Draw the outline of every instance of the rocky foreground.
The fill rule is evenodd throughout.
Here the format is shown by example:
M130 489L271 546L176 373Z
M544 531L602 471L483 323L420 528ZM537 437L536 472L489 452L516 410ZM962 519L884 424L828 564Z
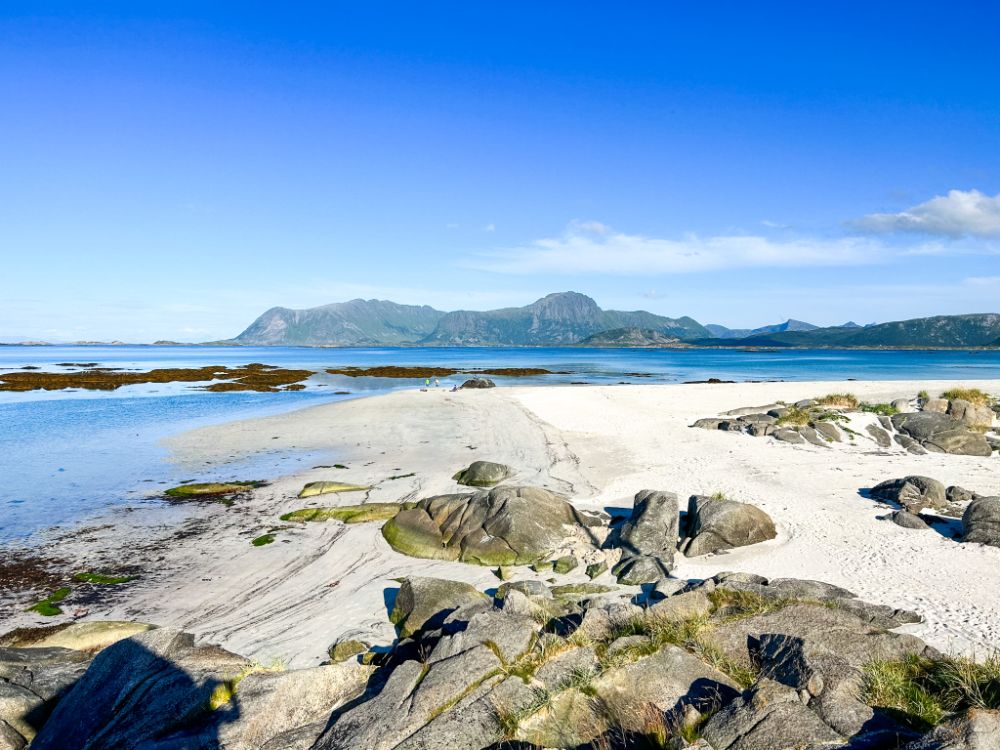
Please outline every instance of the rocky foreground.
M230 748L234 750L383 750L519 748L701 748L705 750L780 750L834 748L981 750L1000 746L1000 663L949 657L897 628L921 622L920 614L861 600L844 588L816 581L728 572L693 580L672 577L675 555L698 556L768 541L776 535L772 519L759 508L720 497L692 496L682 514L674 493L648 490L638 493L627 520L578 511L561 495L538 487L498 486L361 512L362 506L341 506L322 519L312 508L305 522L335 519L363 523L387 518L382 533L391 546L408 555L497 566L498 587L485 591L458 581L410 576L386 593L388 613L399 637L386 649L353 639L331 643L328 664L297 670L257 663L173 628L98 622L16 630L2 637L0 652L0 749L35 750ZM490 486L510 474L509 467L479 460L455 476L466 485ZM937 488L909 478L879 492L900 502L934 494ZM559 583L558 578L585 563L592 582ZM518 576L525 565L550 576L545 582Z

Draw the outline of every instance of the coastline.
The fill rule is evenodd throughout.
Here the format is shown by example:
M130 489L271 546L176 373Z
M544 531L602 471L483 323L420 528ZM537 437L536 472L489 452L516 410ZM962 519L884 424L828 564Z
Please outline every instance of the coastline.
M192 506L179 524L166 523L157 511L114 509L86 529L53 536L39 547L39 554L63 557L79 568L95 570L134 565L140 578L88 603L68 606L63 617L42 618L22 612L23 597L0 628L63 622L85 606L81 619L129 619L181 627L209 640L262 660L278 657L291 666L313 666L324 658L327 645L339 638L358 635L383 646L395 636L386 616L387 591L401 575L430 575L465 581L483 589L499 584L489 568L411 558L394 553L380 536L378 524L282 524L279 515L310 503L295 497L304 482L327 479L373 486L369 492L320 496L318 505L409 500L459 489L450 476L474 459L498 460L518 470L512 482L546 487L565 494L581 509L629 508L633 494L643 488L672 490L684 500L689 494L718 492L756 504L775 519L780 534L774 541L691 561L678 556L677 577L702 578L724 570L750 571L770 577L814 578L846 587L865 598L922 612L928 621L906 629L944 650L980 653L1000 646L1000 549L959 544L936 533L916 534L876 519L888 511L857 492L897 475L922 474L996 495L996 458L881 453L876 449L852 451L780 444L767 439L690 429L692 421L733 408L849 390L870 401L914 396L919 389L943 390L959 381L916 380L668 385L511 387L486 391L411 390L301 409L290 413L204 427L166 440L174 462L193 468L206 461L238 461L267 449L320 451L348 469L312 468L276 479L228 508L217 503ZM271 527L281 527L273 544L255 548L250 541ZM960 382L997 392L1000 380ZM518 577L537 577L524 567ZM567 580L585 579L577 570Z

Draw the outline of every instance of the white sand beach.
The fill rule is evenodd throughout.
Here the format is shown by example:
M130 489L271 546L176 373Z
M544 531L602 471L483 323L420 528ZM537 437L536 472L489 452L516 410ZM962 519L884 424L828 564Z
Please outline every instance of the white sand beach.
M108 604L89 607L82 619L129 619L179 627L259 660L279 659L292 666L312 666L324 659L328 644L349 634L387 645L395 635L387 619L386 592L396 587L395 577L417 574L464 580L486 590L499 582L489 569L459 563L414 559L394 552L381 537L378 522L345 526L339 522L284 524L279 515L303 506L409 500L462 489L450 477L477 458L502 462L518 470L511 483L543 486L565 494L580 508L630 507L634 493L645 488L675 491L684 503L690 494L718 492L759 506L776 521L779 536L770 542L691 560L678 555L674 576L699 579L724 570L748 571L768 576L818 579L849 588L863 599L921 612L927 621L906 628L940 649L983 654L1000 646L1000 549L957 542L934 531L912 531L878 519L889 511L858 492L890 478L920 473L988 495L1000 494L999 459L881 450L867 438L826 448L689 427L694 420L731 409L848 391L873 402L913 396L922 389L937 393L955 384L929 381L895 382L802 382L678 385L516 387L477 391L411 390L201 429L169 440L172 459L192 468L237 460L260 451L299 449L324 451L348 469L317 468L275 480L229 508L214 504L194 507L182 531L123 512L109 513L109 526L62 541L57 552L95 570L140 558L146 572ZM305 482L325 479L372 485L373 490L300 500L295 497ZM36 616L20 613L3 617L2 628L39 623ZM254 548L249 540L278 527L273 544ZM1000 381L964 382L960 385L1000 392ZM580 568L568 578L585 580Z

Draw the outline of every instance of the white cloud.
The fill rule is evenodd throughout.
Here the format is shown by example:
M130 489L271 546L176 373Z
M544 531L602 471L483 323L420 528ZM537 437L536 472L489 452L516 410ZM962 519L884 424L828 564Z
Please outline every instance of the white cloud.
M681 239L663 239L616 232L597 222L574 222L561 237L539 239L521 246L483 253L462 263L467 267L500 273L519 274L545 273L638 275L684 273L746 267L791 267L860 265L877 262L890 252L883 243L868 238L850 237L831 239L812 238L776 240L754 235L728 235L708 237L688 235Z
M1000 194L991 197L976 190L952 190L945 196L938 196L898 213L873 213L853 223L854 227L867 231L876 232L915 232L953 237L969 236L982 237L1000 237Z
M487 224L484 228L484 231L489 232L491 233L496 231L496 227L494 223L489 223L491 224Z

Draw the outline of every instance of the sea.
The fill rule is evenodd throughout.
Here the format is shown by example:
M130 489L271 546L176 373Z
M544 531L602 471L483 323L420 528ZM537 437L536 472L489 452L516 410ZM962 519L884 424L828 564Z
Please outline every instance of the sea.
M202 426L291 411L341 400L424 386L423 381L328 375L323 370L348 366L412 365L460 368L529 367L550 369L558 374L510 378L490 376L498 386L643 383L675 383L716 379L736 381L789 380L1000 379L1000 351L927 351L525 348L354 348L151 346L4 346L0 346L0 373L30 367L53 372L77 370L82 365L139 370L167 367L235 366L256 362L283 367L317 370L304 390L273 393L241 392L206 392L194 384L149 384L126 386L113 391L62 390L58 391L0 392L0 546L30 542L33 535L78 524L113 505L153 502L165 488L182 482L275 477L310 466L319 456L295 452L268 452L239 464L182 466L170 461L163 438ZM469 376L440 377L440 388L451 388Z

